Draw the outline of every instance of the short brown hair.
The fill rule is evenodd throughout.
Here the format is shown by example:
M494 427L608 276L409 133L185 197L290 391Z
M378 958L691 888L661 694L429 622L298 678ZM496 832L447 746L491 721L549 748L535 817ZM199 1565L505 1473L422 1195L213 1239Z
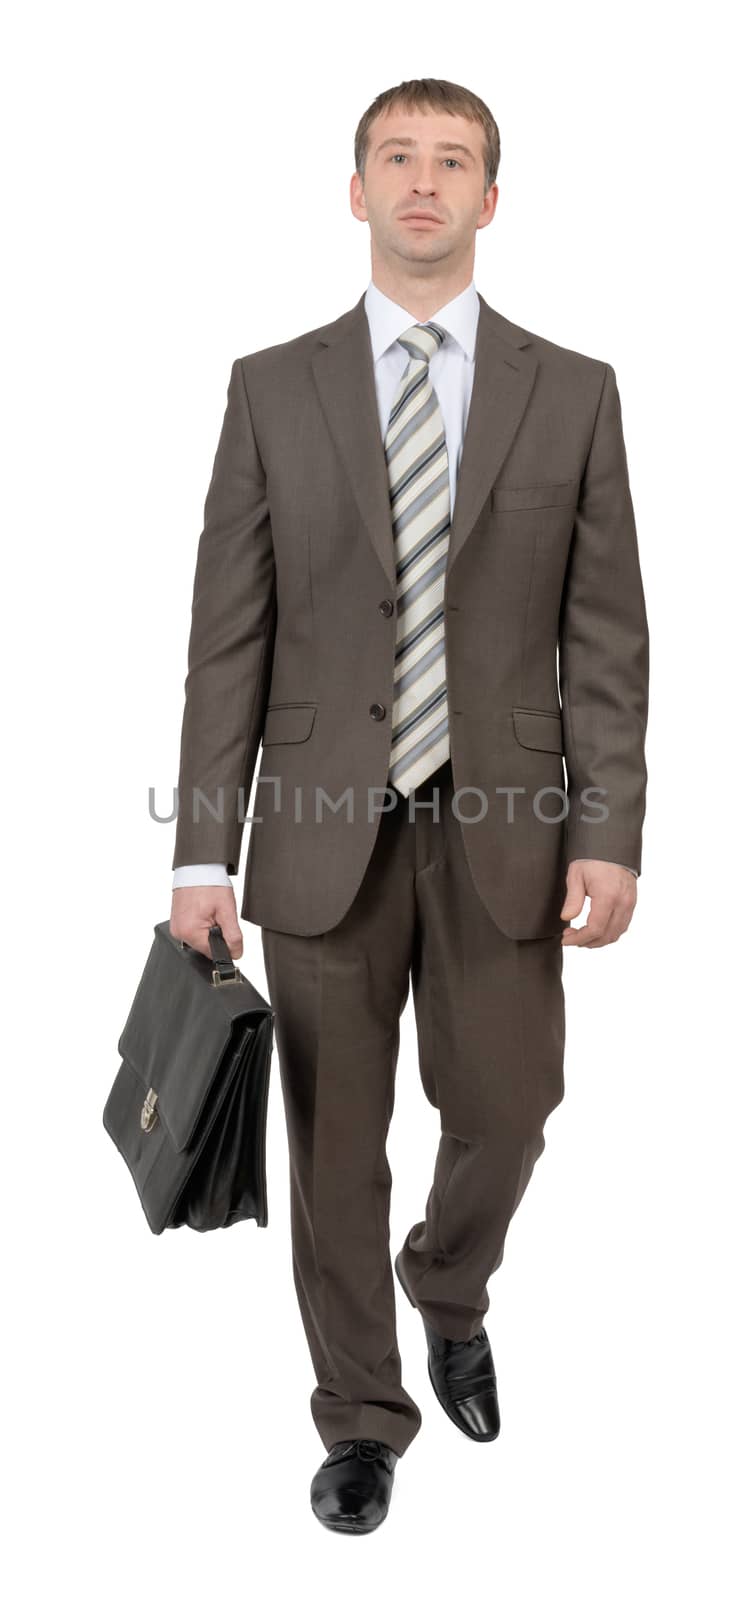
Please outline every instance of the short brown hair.
M363 182L371 124L377 116L396 107L412 110L429 109L462 116L481 125L484 133L485 193L495 182L500 159L500 137L495 119L484 101L467 88L445 80L427 78L405 81L395 87L381 92L364 113L356 130L354 148L356 170Z

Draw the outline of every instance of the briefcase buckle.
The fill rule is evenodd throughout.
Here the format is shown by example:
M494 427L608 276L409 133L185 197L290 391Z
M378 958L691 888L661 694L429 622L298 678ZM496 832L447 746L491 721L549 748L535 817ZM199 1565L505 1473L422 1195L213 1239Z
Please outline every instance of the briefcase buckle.
M153 1088L150 1088L143 1104L140 1115L140 1125L142 1130L147 1133L151 1131L157 1119L157 1113L155 1108L158 1095Z
M225 975L221 971L214 967L212 974L212 980L213 986L221 986L231 983L240 983L244 981L243 976L239 970L235 968L233 972Z

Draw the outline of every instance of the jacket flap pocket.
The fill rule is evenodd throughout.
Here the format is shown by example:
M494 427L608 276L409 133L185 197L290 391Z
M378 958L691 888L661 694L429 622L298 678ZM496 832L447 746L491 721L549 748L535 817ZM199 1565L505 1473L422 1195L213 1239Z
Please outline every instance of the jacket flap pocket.
M306 740L310 735L316 713L317 704L313 702L280 702L267 708L263 736L263 745L291 742L300 742Z
M576 506L578 497L578 485L576 480L515 487L494 485L491 492L491 511L504 511L534 509L558 506Z
M518 708L513 708L513 719L515 735L519 743L527 748L564 754L562 721L560 713Z

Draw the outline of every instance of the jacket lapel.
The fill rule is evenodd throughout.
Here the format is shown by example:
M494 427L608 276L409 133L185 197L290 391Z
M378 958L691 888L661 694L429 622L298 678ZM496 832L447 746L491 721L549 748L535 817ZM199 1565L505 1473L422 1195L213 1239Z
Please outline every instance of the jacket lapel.
M529 336L502 317L479 295L480 308L477 326L474 379L458 474L445 580L477 520L508 454L529 401L539 361L531 352Z
M395 589L395 566L389 483L380 429L369 328L363 293L356 305L318 336L322 344L312 357L313 372L322 407L348 476L363 520L391 587Z
M311 360L320 401L362 517L390 586L395 587L394 545L390 509L390 492L380 428L368 321L362 295L356 305L318 336L320 343ZM510 448L530 398L538 362L529 349L529 337L491 308L479 293L474 380L457 481L446 576L474 526Z

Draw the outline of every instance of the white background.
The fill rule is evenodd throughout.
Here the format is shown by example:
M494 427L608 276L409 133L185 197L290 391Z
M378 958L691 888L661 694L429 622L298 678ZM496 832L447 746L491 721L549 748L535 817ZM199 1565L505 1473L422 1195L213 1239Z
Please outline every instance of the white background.
M215 4L27 5L6 28L3 74L4 246L5 682L3 1116L5 1404L7 1594L139 1597L353 1592L377 1597L419 1583L433 1596L494 1592L519 1600L745 1593L746 1477L746 891L742 772L746 746L746 356L739 223L745 210L746 147L737 113L744 86L729 5L471 5L353 10ZM150 1234L128 1173L100 1124L121 1029L157 923L169 915L174 828L148 818L149 785L167 812L176 778L194 560L232 359L329 321L353 305L369 281L369 230L348 209L354 127L382 88L424 74L468 84L491 105L502 134L498 215L478 239L474 281L491 305L534 332L613 364L619 383L652 637L649 801L638 911L629 934L611 949L567 952L567 1096L547 1125L547 1147L510 1229L487 1320L499 1377L502 1434L480 1449L451 1426L430 1390L421 1321L396 1288L404 1380L423 1410L423 1427L398 1467L387 1523L363 1543L321 1529L308 1509L309 1481L325 1452L308 1411L313 1378L291 1280L285 1131L275 1055L268 1126L269 1229L247 1223L218 1235ZM393 1251L424 1210L439 1124L420 1087L409 1002L391 1137ZM259 929L246 923L243 969L266 993Z

